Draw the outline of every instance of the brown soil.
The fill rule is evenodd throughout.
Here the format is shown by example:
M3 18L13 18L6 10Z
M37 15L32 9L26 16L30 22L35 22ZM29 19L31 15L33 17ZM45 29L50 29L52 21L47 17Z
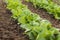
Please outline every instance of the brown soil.
M28 40L27 36L23 34L23 31L19 26L18 24L17 26L17 22L11 18L11 14L10 11L7 10L5 5L6 4L2 2L4 1L0 0L0 40Z
M43 17L41 18L46 19L50 21L54 27L59 28L60 28L60 20L55 19L52 15L48 15L50 14L45 11L47 10L41 9L34 8L34 5L33 7L32 3L27 2L23 0L22 3L28 6L28 7L31 11L40 15L40 17ZM56 1L57 0L55 0L55 1Z
M5 3L1 0L0 1L0 40L29 40L26 35L23 34L24 31L21 29L15 20L11 18L11 14L12 15L10 11L6 9L6 7ZM60 21L53 18L53 16L48 14L44 9L38 9L34 8L32 4L24 1L25 0L22 0L24 4L26 4L31 11L37 13L43 18L49 20L52 24L54 26L58 28L60 28Z
M53 0L53 2L58 3L56 4L60 5L60 0Z

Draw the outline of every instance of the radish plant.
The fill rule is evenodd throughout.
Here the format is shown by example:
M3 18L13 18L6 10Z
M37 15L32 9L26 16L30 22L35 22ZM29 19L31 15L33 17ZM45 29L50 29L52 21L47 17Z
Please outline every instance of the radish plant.
M38 7L41 8L46 9L48 13L53 15L56 19L60 19L60 6L52 1L53 0L25 0L28 2L34 3L33 4L37 9Z
M25 29L25 30L24 34L28 35L30 40L60 40L60 32L56 29L58 28L54 28L49 21L41 18L38 14L34 13L31 12L28 8L28 7L21 3L21 0L7 0L6 3L7 3L7 7L6 8L10 10L11 10L12 14L12 17L16 20L17 20L20 25L21 28Z

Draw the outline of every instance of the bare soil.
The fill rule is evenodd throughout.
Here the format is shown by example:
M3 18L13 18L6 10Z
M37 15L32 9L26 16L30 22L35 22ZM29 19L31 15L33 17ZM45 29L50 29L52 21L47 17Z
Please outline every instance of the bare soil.
M22 34L24 33L24 29L23 31L20 27L21 26L17 24L17 21L11 18L12 14L9 10L6 9L6 6L4 2L2 1L4 0L0 0L0 40L29 40L27 36L27 35ZM22 3L28 6L28 7L32 12L36 13L42 17L44 19L45 19L49 20L52 24L54 26L58 28L60 28L60 21L56 19L51 15L50 15L43 9L38 9L33 7L32 3L24 2L26 1L22 0Z
M6 9L6 7L5 3L1 0L0 1L0 40L28 40L27 36L23 34L24 30L22 30L15 20L11 18L11 14L12 15L10 11Z

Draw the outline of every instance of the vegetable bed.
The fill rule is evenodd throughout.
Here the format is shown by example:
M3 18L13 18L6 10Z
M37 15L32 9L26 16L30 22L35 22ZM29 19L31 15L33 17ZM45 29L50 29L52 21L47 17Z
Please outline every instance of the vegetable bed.
M0 6L0 40L29 40L29 39L28 35L26 35L24 34L24 30L20 27L21 26L16 23L18 23L17 20L16 20L12 18L11 19L12 14L10 10L6 9L6 4L1 0L0 3L1 3ZM22 0L22 3L26 5L27 5L31 12L32 10L32 13L36 13L40 15L40 17L44 19L49 20L50 23L51 21L52 25L53 26L57 28L60 28L60 21L56 19L51 15L50 15L45 11L47 10L42 9L38 9L33 7L32 3L27 2L24 0ZM37 40L37 39L36 38L36 40Z

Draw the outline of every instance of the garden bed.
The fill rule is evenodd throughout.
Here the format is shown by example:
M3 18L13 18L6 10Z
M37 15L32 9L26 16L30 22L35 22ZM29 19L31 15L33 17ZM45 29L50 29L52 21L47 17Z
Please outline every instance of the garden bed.
M11 18L11 14L12 15L10 11L6 9L6 4L1 0L0 1L0 40L28 40L28 39L27 35L24 35L23 32L24 32L19 26L15 20ZM35 13L37 13L43 18L49 20L52 24L54 26L58 28L60 28L60 21L53 18L53 16L48 14L44 9L37 9L33 7L31 3L26 2L23 0L22 0L23 2L22 3L27 5L30 10Z
M55 19L52 15L50 15L45 11L47 10L41 9L37 9L33 7L32 3L29 3L23 0L23 4L26 4L31 11L35 13L37 13L43 18L49 20L52 24L54 26L58 28L60 28L60 20Z

